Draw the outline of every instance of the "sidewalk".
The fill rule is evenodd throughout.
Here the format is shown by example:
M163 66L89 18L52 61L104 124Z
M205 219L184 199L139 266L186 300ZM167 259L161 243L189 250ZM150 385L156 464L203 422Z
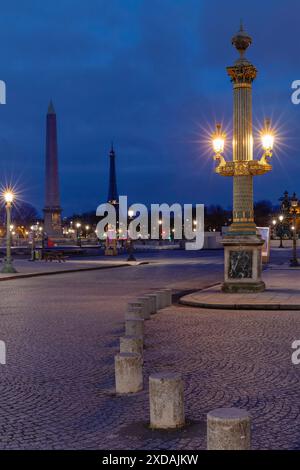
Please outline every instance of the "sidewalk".
M0 273L0 281L3 281L21 278L49 275L72 272L97 270L104 269L134 266L141 264L141 262L128 262L125 260L110 260L98 259L93 260L83 259L77 260L68 260L65 262L51 261L53 262L37 261L31 262L27 260L14 260L14 266L18 273L8 274ZM0 271L3 264L0 262Z
M139 266L145 264L149 264L157 266L162 266L164 270L168 266L177 265L180 270L187 266L191 269L195 268L196 274L198 265L207 265L208 269L214 266L219 267L224 264L220 253L204 252L188 252L181 250L174 251L172 250L166 250L165 252L141 253L139 252L135 253L136 258L136 262L128 262L127 259L128 254L121 254L116 257L96 256L77 258L68 258L66 262L51 261L53 262L38 261L32 262L25 259L14 258L14 266L19 273L13 274L4 274L0 273L0 282L25 277L33 277L72 272L83 271L87 271L134 266ZM197 278L195 274L195 281L191 282L190 276L186 279L187 289L198 289ZM173 278L169 280L176 282L177 275L173 273ZM0 263L0 271L3 265L3 257ZM177 276L181 277L179 271Z
M290 268L287 264L280 266L270 266L267 270L263 272L263 279L266 285L266 289L263 293L235 294L222 293L220 284L185 296L180 299L181 304L200 308L236 310L300 310L300 268Z

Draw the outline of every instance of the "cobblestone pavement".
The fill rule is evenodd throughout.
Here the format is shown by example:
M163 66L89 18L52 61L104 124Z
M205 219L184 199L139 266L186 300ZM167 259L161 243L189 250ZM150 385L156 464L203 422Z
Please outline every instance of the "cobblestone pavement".
M118 351L119 336L123 334L123 318L127 301L135 295L168 285L180 290L199 288L220 281L222 268L221 256L207 256L203 253L201 258L184 260L172 257L164 263L134 267L10 281L0 284L0 338L7 344L7 366L0 366L0 449L205 449L205 416L208 411L218 406L236 406L248 409L253 417L253 448L298 448L300 440L300 368L291 364L291 344L294 339L300 339L300 318L298 312L263 312L205 310L174 305L162 311L146 322L145 351L145 390L133 396L114 397L114 356ZM150 373L165 370L181 371L184 377L186 412L189 424L184 430L164 433L147 430L148 414L147 380Z

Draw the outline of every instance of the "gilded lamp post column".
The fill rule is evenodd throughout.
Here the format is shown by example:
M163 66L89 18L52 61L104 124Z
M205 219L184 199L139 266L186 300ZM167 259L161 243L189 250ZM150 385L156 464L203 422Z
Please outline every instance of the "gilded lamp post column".
M233 118L233 161L238 163L241 162L240 169L244 168L243 174L233 178L233 223L229 231L237 234L250 235L256 234L256 227L254 222L253 201L253 176L249 174L248 167L243 162L253 161L252 109L252 82L256 78L257 70L244 56L246 50L252 41L251 37L246 34L241 26L239 33L232 39L232 43L240 53L240 57L232 67L228 67L227 70L233 84L234 101Z
M232 161L226 161L223 155L225 136L219 124L213 137L213 142L215 154L214 158L218 163L215 170L220 175L233 177L233 222L222 242L224 247L224 282L222 288L223 292L248 292L261 291L265 289L265 285L261 278L261 269L262 261L261 248L264 242L258 234L254 220L253 201L253 176L264 174L272 169L268 159L272 156L273 138L268 121L266 122L262 138L264 153L260 160L253 160L252 102L252 84L257 74L257 69L245 57L245 52L252 42L252 38L246 33L242 25L239 31L231 40L240 55L233 66L227 67L227 71L233 85L234 104L233 113L233 154Z

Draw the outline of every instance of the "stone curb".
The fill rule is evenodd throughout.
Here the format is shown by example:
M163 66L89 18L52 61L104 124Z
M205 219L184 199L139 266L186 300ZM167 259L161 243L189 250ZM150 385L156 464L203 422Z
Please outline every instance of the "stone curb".
M300 305L296 304L289 304L291 305L285 304L213 304L203 303L195 301L188 301L180 300L179 303L183 305L198 308L214 309L233 310L300 310Z
M179 299L179 304L196 308L214 309L231 310L268 310L272 311L277 310L300 310L300 304L274 303L239 303L220 303L202 302L193 298L193 294L189 294L184 296ZM206 288L202 290L206 290Z
M133 265L129 263L117 265L103 266L98 266L82 268L70 269L62 269L64 270L46 272L46 271L34 273L15 274L11 276L0 278L0 282L25 278L37 277L44 276L62 274L78 272L87 271L92 271L105 269L109 269L125 267L138 266L146 264L149 264L149 262L141 262Z

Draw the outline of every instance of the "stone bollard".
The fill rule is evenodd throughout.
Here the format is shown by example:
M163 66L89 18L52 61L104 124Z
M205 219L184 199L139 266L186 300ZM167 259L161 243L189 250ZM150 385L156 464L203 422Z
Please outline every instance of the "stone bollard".
M181 375L176 373L166 372L168 373L159 373L150 375L149 380L150 415L150 427L154 429L172 429L181 427L185 425L184 402L184 385Z
M250 416L247 411L236 408L220 408L212 411L207 414L207 450L250 450L250 429L251 423Z
M138 300L136 300L132 302L128 302L127 307L127 312L131 312L131 310L133 310L137 308L141 308L141 309L143 308L143 304L142 303L137 301Z
M158 293L160 297L160 306L161 306L160 308L162 309L168 306L168 298L167 300L168 295L165 290L161 290L159 291L158 292Z
M150 313L151 315L156 313L156 298L155 294L150 294L145 296L149 299L149 307Z
M157 311L163 308L163 301L162 296L160 291L158 291L153 294L149 294L155 296L156 300L156 311Z
M130 302L128 304L127 311L130 312L133 310L135 310L137 308L141 308L143 312L144 317L142 318L147 319L151 318L150 317L150 306L149 299L148 299L144 297L140 297L142 298L138 298L136 301Z
M131 318L127 318L125 322L125 335L128 336L143 336L144 334L144 321L143 319Z
M135 319L140 319L144 320L144 310L141 304L140 306L136 307L131 307L129 311L125 312L125 320L130 319L137 318Z
M150 302L149 298L145 296L146 297L140 297L136 300L142 304L144 311L144 319L146 320L150 319L151 315L150 308Z
M139 308L143 308L143 306L142 302L136 301L131 301L133 302L128 302L127 311L129 312L133 309Z
M164 290L161 290L157 292L158 297L159 309L162 309L166 307L167 305L167 300L166 295Z
M116 393L119 394L135 393L141 391L143 387L142 358L139 354L131 353L121 353L115 356L115 375Z
M164 296L164 301L165 307L173 305L172 304L172 289L164 289L160 292L163 292Z
M150 313L154 314L158 312L157 311L159 308L159 300L157 294L149 294L148 297L149 298L151 303L152 303L152 312Z
M120 338L120 353L132 353L139 354L143 357L143 337L141 336L136 336L130 335L132 336L125 336Z

